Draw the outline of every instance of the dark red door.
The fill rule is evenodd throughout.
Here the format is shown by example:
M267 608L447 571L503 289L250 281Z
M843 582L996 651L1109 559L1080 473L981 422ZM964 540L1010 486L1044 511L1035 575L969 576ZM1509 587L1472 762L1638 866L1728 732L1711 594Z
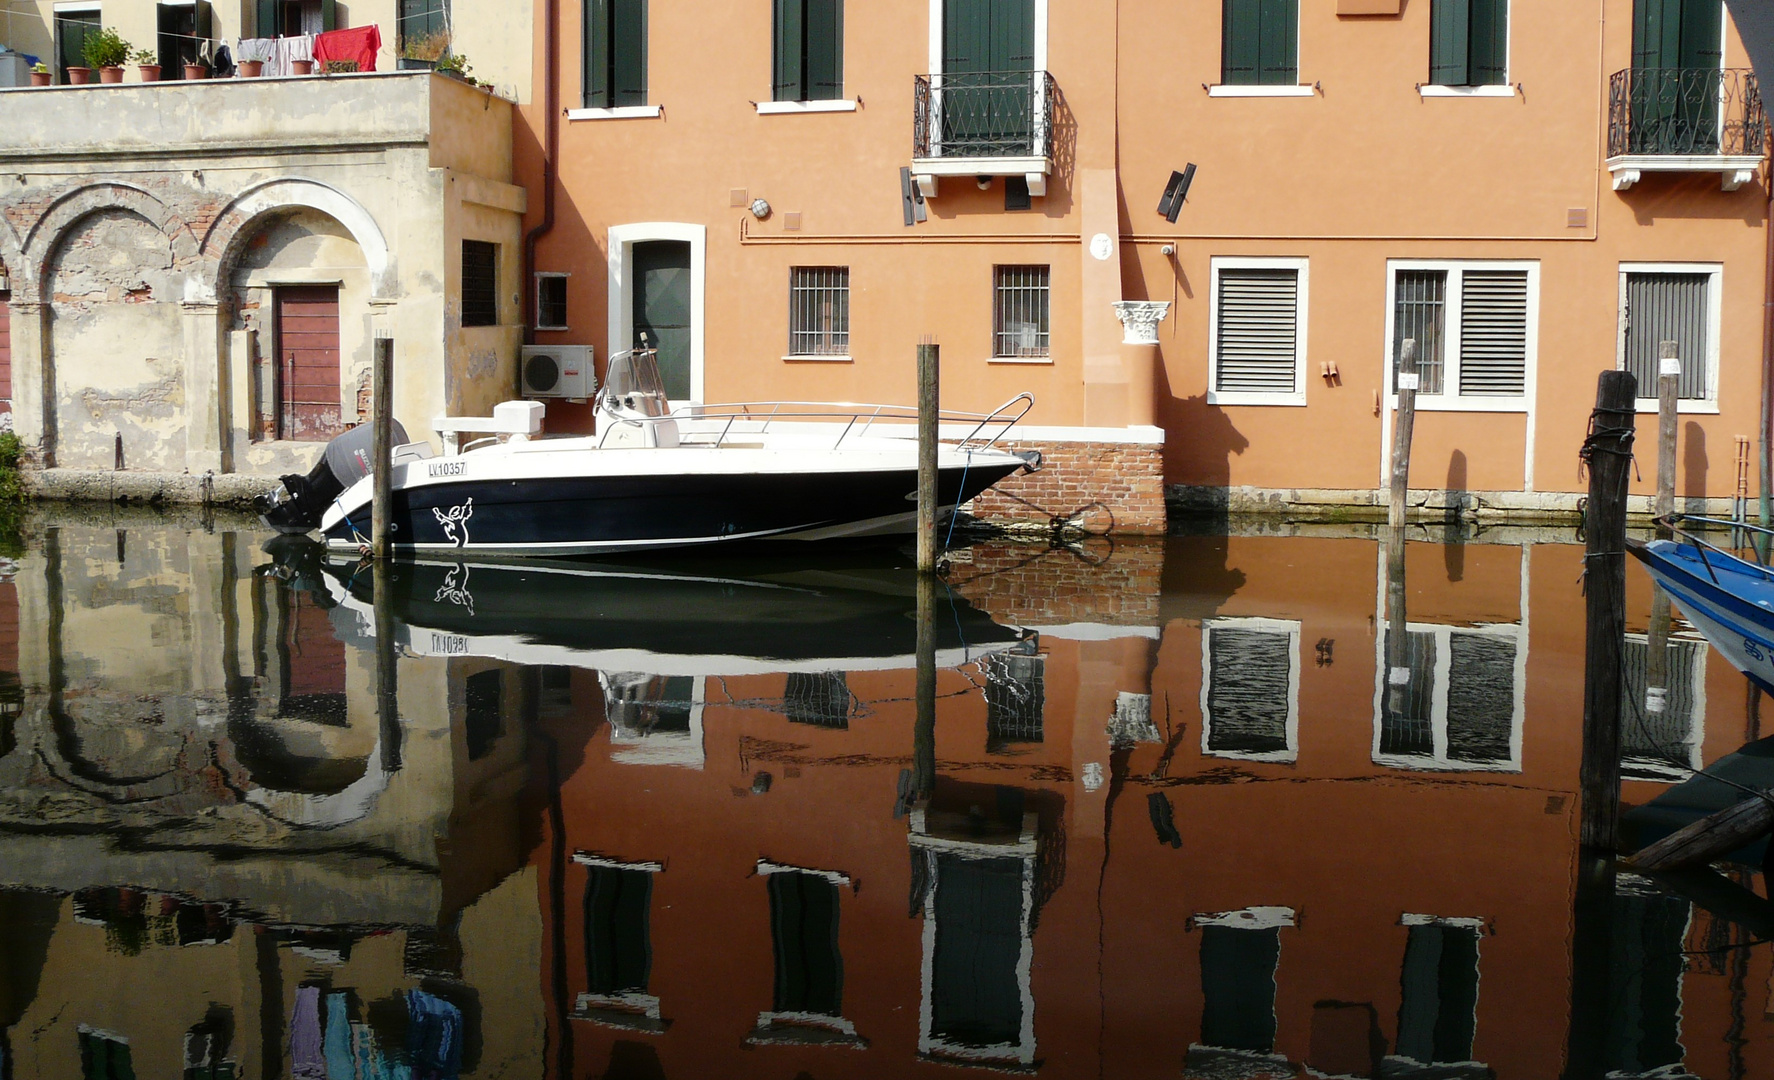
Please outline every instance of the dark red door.
M277 342L280 356L279 389L279 438L295 440L325 442L343 431L340 387L339 289L335 286L292 286L276 289Z
M9 313L9 292L0 291L0 412L10 412L12 394Z

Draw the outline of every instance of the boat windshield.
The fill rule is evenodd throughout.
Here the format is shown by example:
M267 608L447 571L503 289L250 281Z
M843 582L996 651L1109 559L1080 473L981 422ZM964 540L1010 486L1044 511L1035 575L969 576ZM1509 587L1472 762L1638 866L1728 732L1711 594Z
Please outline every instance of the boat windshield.
M613 355L609 362L605 384L606 400L611 406L651 416L663 416L669 412L669 404L658 369L655 351L639 349Z

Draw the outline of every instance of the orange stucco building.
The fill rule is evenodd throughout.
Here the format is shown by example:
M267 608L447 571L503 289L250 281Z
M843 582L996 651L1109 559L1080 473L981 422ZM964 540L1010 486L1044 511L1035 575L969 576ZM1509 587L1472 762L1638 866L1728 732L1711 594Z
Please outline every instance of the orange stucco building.
M541 0L536 21L536 90L520 113L519 172L550 200L533 198L534 340L619 351L651 326L682 397L703 400L912 400L915 342L928 333L942 344L944 405L983 411L1026 389L1038 399L1021 437L1047 451L1052 469L1007 485L981 512L1142 530L1162 524L1161 493L1187 509L1373 505L1391 435L1393 354L1406 336L1424 353L1412 471L1418 501L1484 513L1570 511L1579 488L1574 465L1599 371L1624 363L1654 380L1660 341L1676 340L1684 374L1678 494L1724 500L1737 493L1737 441L1758 433L1767 194L1760 96L1721 0L1449 4L1391 1L1064 4L1040 0L947 0L884 6L818 1L715 8L614 0ZM551 429L589 425L584 407L551 402ZM1188 174L1187 197L1172 205L1173 172Z

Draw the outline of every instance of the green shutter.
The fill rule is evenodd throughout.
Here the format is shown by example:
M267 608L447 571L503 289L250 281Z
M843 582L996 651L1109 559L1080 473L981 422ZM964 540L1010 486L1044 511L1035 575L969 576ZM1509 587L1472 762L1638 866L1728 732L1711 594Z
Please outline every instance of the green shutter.
M1297 56L1297 36L1298 0L1261 0L1261 12L1259 38L1260 45L1258 82L1265 85L1293 85L1298 83Z
M647 105L647 0L609 0L612 11L610 26L610 93L612 107Z
M805 84L804 97L813 100L832 100L843 97L842 49L843 41L843 0L805 0L805 58L804 62Z
M584 108L607 108L612 104L610 90L610 0L583 0L583 23L582 102Z
M257 0L255 16L255 34L259 37L272 37L278 34L277 5L276 0Z
M1693 69L1717 69L1722 67L1722 0L1686 0L1681 5L1681 45L1679 55L1679 67Z
M1258 83L1260 10L1261 0L1223 0L1222 49L1222 83L1238 85Z
M991 0L990 7L991 34L989 70L1001 72L1033 71L1034 62L1034 13L1032 0Z
M773 0L774 54L773 99L777 101L798 101L806 99L806 88L804 55L806 27L804 20L806 0Z
M943 75L957 75L989 71L989 39L990 21L989 0L949 0L945 5L944 62Z
M1471 10L1469 85L1498 85L1507 82L1508 33L1507 18L1508 0L1470 0Z
M332 31L338 28L336 9L336 0L321 0L321 22L323 31Z
M1475 0L1433 0L1431 26L1430 82L1435 85L1450 86L1470 86L1470 42L1471 8Z
M1680 67L1680 46L1683 5L1680 0L1635 0L1634 9L1632 66L1637 69Z

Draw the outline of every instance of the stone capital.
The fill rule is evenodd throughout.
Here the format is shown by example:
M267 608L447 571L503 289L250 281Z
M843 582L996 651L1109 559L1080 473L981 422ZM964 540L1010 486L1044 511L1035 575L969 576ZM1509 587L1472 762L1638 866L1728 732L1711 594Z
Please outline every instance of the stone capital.
M1171 303L1166 301L1119 301L1114 303L1115 313L1124 326L1124 344L1135 345L1154 345L1158 343L1157 327L1159 323L1167 316Z

